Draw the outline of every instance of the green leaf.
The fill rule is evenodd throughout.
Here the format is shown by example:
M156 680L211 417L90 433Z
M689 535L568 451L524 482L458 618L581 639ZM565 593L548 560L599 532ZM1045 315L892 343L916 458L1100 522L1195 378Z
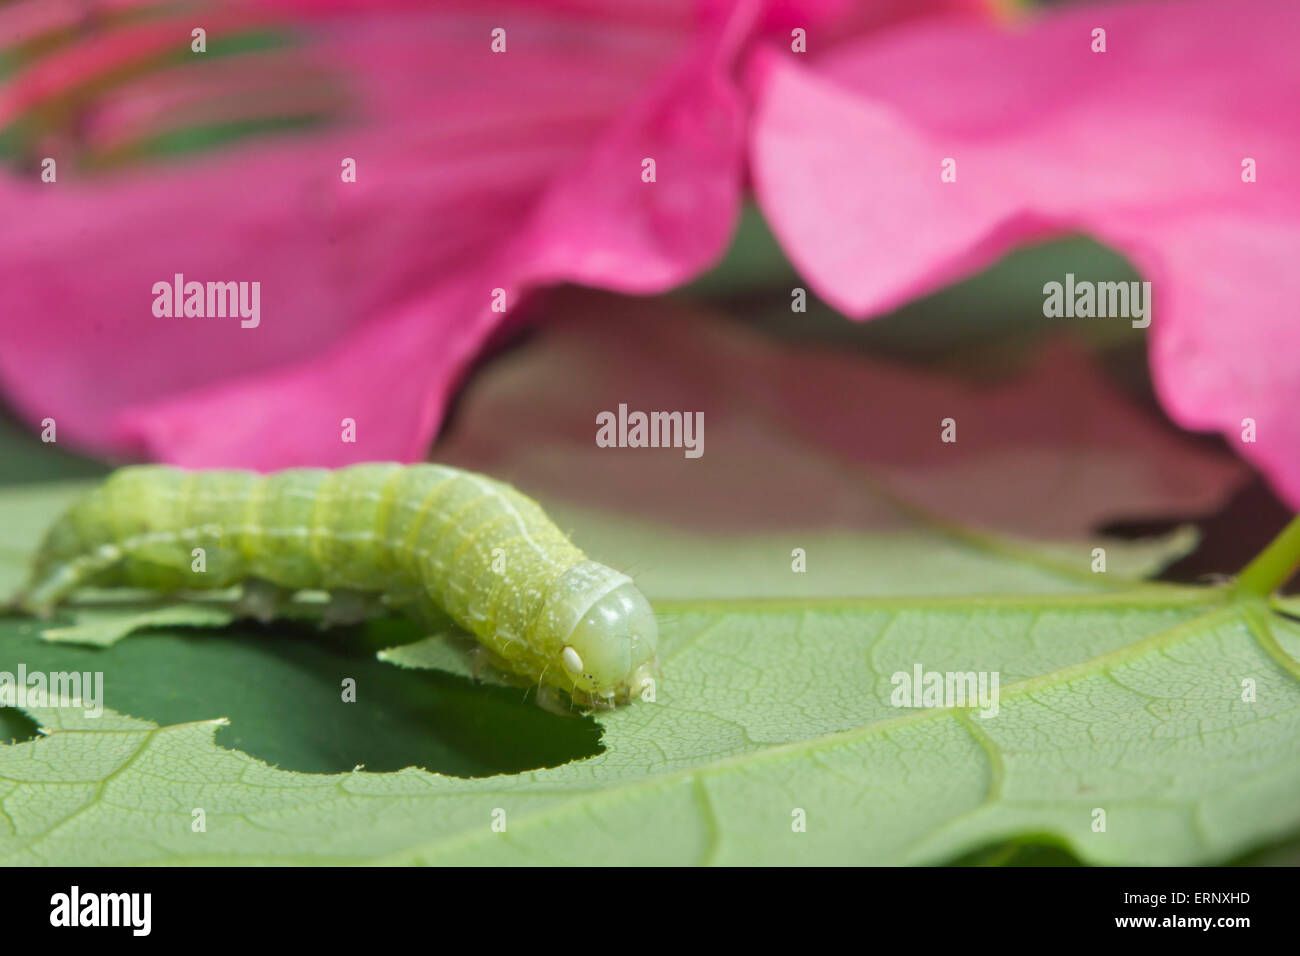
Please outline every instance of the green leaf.
M156 627L223 627L234 621L234 615L226 608L193 603L170 603L138 612L125 611L116 607L100 608L78 608L74 615L76 623L66 627L47 627L41 633L44 640L107 647L136 631Z
M1002 838L1035 834L1060 842L1088 863L1207 863L1243 852L1300 826L1300 664L1300 626L1270 613L1264 603L1221 590L1152 588L1126 594L1045 598L899 599L811 602L689 602L664 608L665 678L655 701L600 715L605 752L586 760L513 776L464 781L411 768L397 773L304 774L277 770L212 741L221 719L162 727L116 714L90 720L75 709L28 708L44 730L39 739L0 749L3 807L0 861L7 863L598 863L928 863L945 861ZM997 716L984 719L975 708L903 710L890 705L891 675L919 664L929 671L999 670L1001 690ZM196 808L206 814L206 833L190 829ZM1244 679L1254 681L1255 701L1241 699ZM797 810L806 813L806 833L791 828ZM1105 811L1106 832L1092 830L1097 810ZM497 810L505 811L505 833L492 829Z
M505 686L511 686L490 668L475 668L473 661L475 642L470 634L453 631L431 635L413 642L383 649L377 655L380 660L405 668L437 670L463 677L495 683Z

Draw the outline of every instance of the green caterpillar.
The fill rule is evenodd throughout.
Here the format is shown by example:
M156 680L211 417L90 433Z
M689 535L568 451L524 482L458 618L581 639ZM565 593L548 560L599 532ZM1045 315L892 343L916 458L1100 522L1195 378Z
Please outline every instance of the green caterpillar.
M567 691L576 702L592 705L625 702L640 694L656 672L657 623L649 603L627 576L585 557L534 502L508 485L467 471L431 464L368 463L337 469L291 469L268 475L236 470L187 471L161 465L121 468L73 506L48 531L18 606L43 615L81 586L136 586L168 591L223 588L258 578L286 590L317 589L369 592L399 606L431 602L476 637L495 666L518 678ZM193 556L198 547L205 553L205 570L196 573Z

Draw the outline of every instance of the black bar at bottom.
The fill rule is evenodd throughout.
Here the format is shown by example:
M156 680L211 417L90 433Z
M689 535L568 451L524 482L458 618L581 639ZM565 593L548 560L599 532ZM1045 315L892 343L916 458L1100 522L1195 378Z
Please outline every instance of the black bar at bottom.
M524 946L540 935L582 947L627 949L716 936L733 949L744 937L769 946L783 928L800 933L802 947L844 936L867 946L891 939L916 943L1027 940L1061 941L1098 938L1185 941L1193 936L1228 944L1251 932L1295 929L1296 870L1283 868L1151 869L1057 868L955 868L827 870L657 870L569 871L548 876L535 870L306 869L9 869L4 873L5 945L14 953L32 935L135 943L146 939L244 945L283 941L299 945L376 944L404 931L433 946L464 937Z

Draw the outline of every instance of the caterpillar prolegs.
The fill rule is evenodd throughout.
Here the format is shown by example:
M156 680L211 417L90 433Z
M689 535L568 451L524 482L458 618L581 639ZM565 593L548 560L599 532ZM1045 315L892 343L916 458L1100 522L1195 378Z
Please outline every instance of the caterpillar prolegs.
M656 672L657 623L649 603L627 576L585 557L533 501L506 484L467 471L431 464L368 463L337 469L291 469L268 475L236 470L188 471L165 466L134 466L120 469L68 510L48 531L18 606L45 614L80 586L136 586L168 591L223 588L258 578L285 589L343 589L378 594L399 606L425 600L434 604L479 640L494 665L520 679L565 690L579 703L594 704L632 700ZM193 570L196 548L203 548L205 569Z

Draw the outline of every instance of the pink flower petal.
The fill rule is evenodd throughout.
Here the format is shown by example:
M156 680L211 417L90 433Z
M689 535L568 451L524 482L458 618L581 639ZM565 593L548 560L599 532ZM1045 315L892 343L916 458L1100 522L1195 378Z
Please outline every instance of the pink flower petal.
M949 20L921 23L856 41L808 64L776 51L757 58L749 76L757 102L750 157L759 201L793 261L827 300L852 315L869 317L985 266L1016 245L1067 231L1086 231L1129 255L1153 284L1152 364L1160 396L1171 415L1185 427L1220 430L1295 503L1300 505L1300 375L1291 367L1300 339L1292 313L1300 294L1300 182L1289 173L1300 144L1300 62L1294 51L1300 8L1285 0L1241 6L1218 1L1087 6L1045 15L1014 30ZM1246 156L1258 162L1259 182L1243 183L1240 166ZM940 162L949 156L957 161L957 182L940 182ZM1107 53L1090 52L1092 29L1107 30ZM1257 442L1239 440L1246 416L1257 421Z
M512 309L537 286L569 281L643 294L672 287L700 272L722 253L733 227L743 184L745 100L735 83L739 60L756 34L785 40L797 24L824 41L921 13L982 9L984 0L746 2L687 0L422 3L415 0L267 0L197 7L213 39L248 25L248 9L291 46L141 70L159 52L188 47L190 16L163 4L147 19L91 18L86 37L21 65L0 98L5 116L43 120L72 103L76 124L26 146L29 168L46 155L59 159L58 183L41 183L32 167L0 178L0 285L6 290L0 382L20 415L58 420L60 438L109 456L146 456L189 465L274 467L422 456L462 371L505 316L490 309L494 289L504 289ZM118 156L191 124L325 114L332 124L264 137L195 159L92 173L76 163L87 150ZM151 289L179 272L188 280L261 282L262 321L255 330L228 319L154 318ZM80 22L66 3L40 11L25 2L3 12L15 39ZM488 42L495 27L507 27L508 53L492 54ZM342 158L357 160L358 182L339 181ZM285 72L320 78L319 88L287 85ZM339 441L343 418L357 420L357 443ZM640 179L645 157L657 161L656 183ZM112 12L132 5L113 0L93 9Z
M415 457L432 436L446 391L501 315L488 311L493 288L506 288L512 306L529 284L566 278L645 291L679 283L722 252L739 202L742 141L739 96L723 79L730 53L720 40L601 21L554 22L531 12L510 12L509 53L494 57L487 43L498 16L417 12L316 19L312 48L351 85L357 104L352 121L308 136L280 137L185 164L156 165L93 180L62 161L57 184L40 183L34 174L0 179L0 282L7 294L0 376L17 409L32 419L55 416L62 437L109 454L142 454L187 464L280 466L354 458ZM262 281L262 322L254 331L229 320L153 317L151 286L180 272L189 279ZM357 420L367 445L341 446L335 404ZM661 163L658 183L641 182L641 159L649 155ZM340 160L357 159L358 183L339 182Z

